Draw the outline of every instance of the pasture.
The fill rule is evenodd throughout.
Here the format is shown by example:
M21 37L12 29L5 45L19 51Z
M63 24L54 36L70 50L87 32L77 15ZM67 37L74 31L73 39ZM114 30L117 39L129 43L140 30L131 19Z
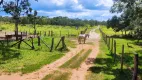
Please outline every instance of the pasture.
M41 68L43 66L47 64L49 64L55 61L65 55L65 53L69 51L69 49L63 51L55 50L55 48L59 41L61 37L61 36L65 36L65 43L67 46L67 48L75 48L76 46L76 42L74 41L73 40L77 38L77 36L80 32L80 31L85 29L85 27L83 28L79 28L77 31L75 27L65 26L61 26L41 25L37 25L37 32L40 32L41 30L41 36L42 40L44 40L49 46L50 48L52 38L54 38L54 45L53 50L51 53L50 50L45 44L41 42L41 46L38 46L38 39L36 38L34 38L34 45L35 49L33 50L31 50L31 48L29 46L22 42L21 45L20 49L17 49L17 46L11 47L4 43L2 44L0 44L0 72L3 73L1 72L11 73L16 72L29 73ZM1 25L0 29L7 33L10 32L14 32L14 24L1 24ZM19 29L20 32L24 32L26 31L31 34L33 33L33 28L29 26L31 26L32 25L21 26L20 24ZM48 31L51 30L53 31L53 36L48 36ZM15 43L15 40L14 42L10 42L9 45L11 45ZM27 39L27 43L31 44L30 43ZM45 33L46 31L47 35L45 37ZM2 53L5 53L5 55L4 57ZM90 27L88 31L91 29ZM58 46L61 47L61 45Z
M99 28L93 27L87 27L88 29L86 33L90 33L90 35L89 39L86 44L78 44L77 42L77 38L80 33L80 31L82 31L86 29L86 27L79 27L77 30L75 26L66 26L46 25L37 25L36 27L37 31L38 32L40 37L44 42L40 42L40 47L38 44L38 39L37 37L33 38L33 42L35 49L33 50L26 44L23 41L21 44L20 49L16 48L19 47L17 45L12 47L8 46L17 42L15 41L11 41L8 45L7 42L1 42L0 51L0 73L3 74L7 74L20 73L24 76L26 74L32 74L39 71L46 66L58 63L55 67L56 68L49 67L49 71L42 77L39 79L46 80L50 79L53 80L59 80L59 78L63 80L75 79L73 78L78 75L78 78L82 79L80 74L83 72L79 71L84 65L88 65L88 63L92 63L92 64L91 68L89 65L89 69L85 69L87 74L84 74L86 80L108 80L106 79L113 80L111 79L118 80L131 80L133 76L134 62L134 56L135 56L134 52L138 54L139 56L139 63L140 63L142 62L141 58L142 56L142 47L141 43L142 41L140 40L139 44L138 44L136 39L131 38L127 38L124 36L122 36L122 32L115 32L110 28L108 29L104 26L100 26L100 28L107 36L110 36L110 40L108 37L106 42L103 36L99 29ZM28 34L29 35L34 33L34 29L31 26L33 25L19 25L19 32L27 32ZM14 32L14 24L6 23L8 24L1 24L1 28L0 29L4 32L2 33ZM62 36L65 36L65 43L67 47L67 48L62 51L60 51L61 46L62 47L61 43L58 47L58 49L55 49L59 42ZM114 45L115 44L112 44L112 37L114 42L115 40L116 42L116 58L114 62L114 47L112 52L111 50ZM124 45L123 70L122 72L121 70L121 65L122 49L122 45ZM139 70L138 74L138 78L141 79L142 75L141 74L142 66L141 64L139 64L138 69ZM52 39L54 38L53 52L50 52L50 48L52 44ZM96 46L99 46L99 51L98 56L96 53ZM27 39L24 40L30 45L30 41ZM100 34L101 39L98 38L96 34ZM53 30L53 35L49 35L51 30L52 32ZM92 55L92 53L94 58L90 58L89 55ZM94 32L94 28L96 28L95 33L95 34L91 32ZM78 74L77 74L73 71L78 71ZM90 59L93 59L88 62L86 61ZM129 34L129 31L127 31L126 34ZM96 54L96 58L94 57L95 55L93 54ZM42 71L38 73L41 74ZM2 34L2 36L4 35L6 34ZM65 61L61 60L64 59ZM98 41L100 42L95 42ZM96 44L98 43L99 45ZM61 63L63 64L58 64Z

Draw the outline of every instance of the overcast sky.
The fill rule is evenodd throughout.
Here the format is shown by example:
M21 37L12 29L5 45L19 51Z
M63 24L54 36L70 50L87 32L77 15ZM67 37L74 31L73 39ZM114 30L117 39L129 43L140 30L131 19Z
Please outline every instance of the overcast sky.
M110 8L113 4L113 1L111 0L38 0L38 2L37 2L33 0L29 0L31 4L31 6L33 9L38 11L38 15L41 16L47 16L51 17L62 16L66 16L70 18L75 18L86 19L90 19L102 21L103 20L107 20L113 16L114 15L116 15L109 12ZM9 15L2 12L0 12L0 15L4 16Z

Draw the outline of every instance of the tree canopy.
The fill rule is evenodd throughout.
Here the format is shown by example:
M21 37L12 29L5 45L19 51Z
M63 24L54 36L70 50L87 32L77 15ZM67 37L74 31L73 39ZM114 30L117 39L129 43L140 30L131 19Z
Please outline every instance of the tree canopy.
M115 13L121 13L120 17L112 17L112 19L108 20L107 23L108 26L113 28L114 30L118 29L118 31L121 30L127 29L129 30L133 30L137 33L134 33L138 35L137 36L139 39L141 35L141 39L142 37L140 32L142 29L142 13L141 15L142 11L142 0L113 0L114 2L113 6L111 8L110 12Z
M19 20L21 15L25 15L26 13L26 15L33 10L32 9L30 6L29 0L13 0L9 1L5 0L1 0L0 3L0 4L2 7L1 6L2 10L2 11L7 12L5 13L10 14L15 21L15 30L16 40L18 40L18 28ZM38 0L34 0L36 1Z

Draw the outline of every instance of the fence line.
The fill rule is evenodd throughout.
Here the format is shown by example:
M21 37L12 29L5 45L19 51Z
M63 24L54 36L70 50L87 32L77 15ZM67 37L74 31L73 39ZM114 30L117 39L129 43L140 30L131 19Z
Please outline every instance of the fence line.
M102 34L102 37L106 45L106 44L111 54L111 53L114 60L114 64L115 64L116 60L117 59L118 55L116 54L116 49L117 49L116 43L117 44L116 40L114 40L115 39L105 34L101 29L99 29L101 34ZM138 79L138 54L134 52L134 70L132 71L132 80L137 80ZM121 64L121 67L120 67L121 72L125 72L123 71L123 65L124 65L124 51L126 50L124 49L124 44L122 44L122 52L121 55L118 56L120 57L120 64ZM113 40L110 42L110 40ZM112 45L110 46L110 44ZM111 48L110 48L111 47ZM129 76L128 76L129 77Z

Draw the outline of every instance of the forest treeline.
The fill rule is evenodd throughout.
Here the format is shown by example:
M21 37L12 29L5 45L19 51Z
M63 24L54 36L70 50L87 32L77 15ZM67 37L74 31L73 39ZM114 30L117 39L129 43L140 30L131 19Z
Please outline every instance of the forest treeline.
M67 17L63 17L61 16L50 18L47 16L37 16L35 20L36 24L43 25L54 25L69 26L91 26L102 25L106 25L106 22L104 21L90 20L84 20L76 18L77 19L71 19ZM19 23L24 25L27 24L32 24L33 20L32 22L31 19L28 17L20 17L19 22ZM7 22L14 23L14 21L12 17L4 16L5 17L0 16L0 21L3 22Z

